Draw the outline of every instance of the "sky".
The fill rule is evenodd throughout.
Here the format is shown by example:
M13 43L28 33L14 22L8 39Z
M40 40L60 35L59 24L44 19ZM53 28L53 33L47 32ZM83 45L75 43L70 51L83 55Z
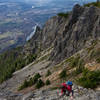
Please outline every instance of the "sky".
M97 1L95 0L21 0L19 1L24 1L28 3L34 3L39 5L43 5L55 2L68 2L73 1L80 2L84 2Z
M21 2L32 3L37 5L41 5L42 6L48 4L46 5L50 5L50 3L56 3L61 2L59 3L66 2L64 3L73 2L86 2L97 1L95 0L0 0L1 1L14 1L12 2L16 1Z

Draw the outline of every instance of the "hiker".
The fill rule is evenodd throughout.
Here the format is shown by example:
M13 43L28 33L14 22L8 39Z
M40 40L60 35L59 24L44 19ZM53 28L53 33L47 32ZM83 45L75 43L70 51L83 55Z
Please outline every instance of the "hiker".
M71 98L73 98L73 92L72 88L73 84L71 81L69 81L65 83L62 83L61 92L61 96L64 95L70 96L70 94L72 94Z

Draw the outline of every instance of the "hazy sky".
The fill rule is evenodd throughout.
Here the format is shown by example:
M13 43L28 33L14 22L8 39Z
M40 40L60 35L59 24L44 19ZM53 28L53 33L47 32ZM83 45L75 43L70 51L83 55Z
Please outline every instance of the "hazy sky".
M35 3L39 5L49 4L50 3L57 2L61 1L59 2L68 2L73 1L80 2L78 1L82 2L86 2L89 1L87 2L93 1L97 1L95 0L23 0L29 3L31 2Z
M48 5L55 4L61 4L64 3L62 4L66 3L64 4L72 2L80 3L83 2L81 3L86 2L84 3L90 2L97 1L95 0L0 0L1 1L13 1L14 2L15 1L24 2L37 5L40 6Z

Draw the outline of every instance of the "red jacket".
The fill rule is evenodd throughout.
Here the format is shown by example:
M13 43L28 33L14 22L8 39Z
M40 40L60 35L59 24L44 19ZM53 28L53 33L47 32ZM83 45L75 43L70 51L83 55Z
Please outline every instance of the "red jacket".
M70 92L72 89L72 87L71 86L66 84L67 83L62 83L63 89L62 87L61 94L63 94L63 92L67 90L68 91Z

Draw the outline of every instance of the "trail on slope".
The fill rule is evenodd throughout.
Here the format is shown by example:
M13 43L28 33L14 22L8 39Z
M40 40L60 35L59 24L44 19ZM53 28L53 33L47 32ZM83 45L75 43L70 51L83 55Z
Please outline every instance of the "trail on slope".
M9 79L0 85L0 99L4 97L7 97L15 93L16 95L16 92L21 83L24 83L22 82L30 76L32 76L36 73L40 71L41 73L42 69L46 70L45 67L48 66L49 62L50 61L44 61L46 60L39 62L36 64L32 63L20 70L14 73L12 78ZM18 95L20 95L19 93Z

